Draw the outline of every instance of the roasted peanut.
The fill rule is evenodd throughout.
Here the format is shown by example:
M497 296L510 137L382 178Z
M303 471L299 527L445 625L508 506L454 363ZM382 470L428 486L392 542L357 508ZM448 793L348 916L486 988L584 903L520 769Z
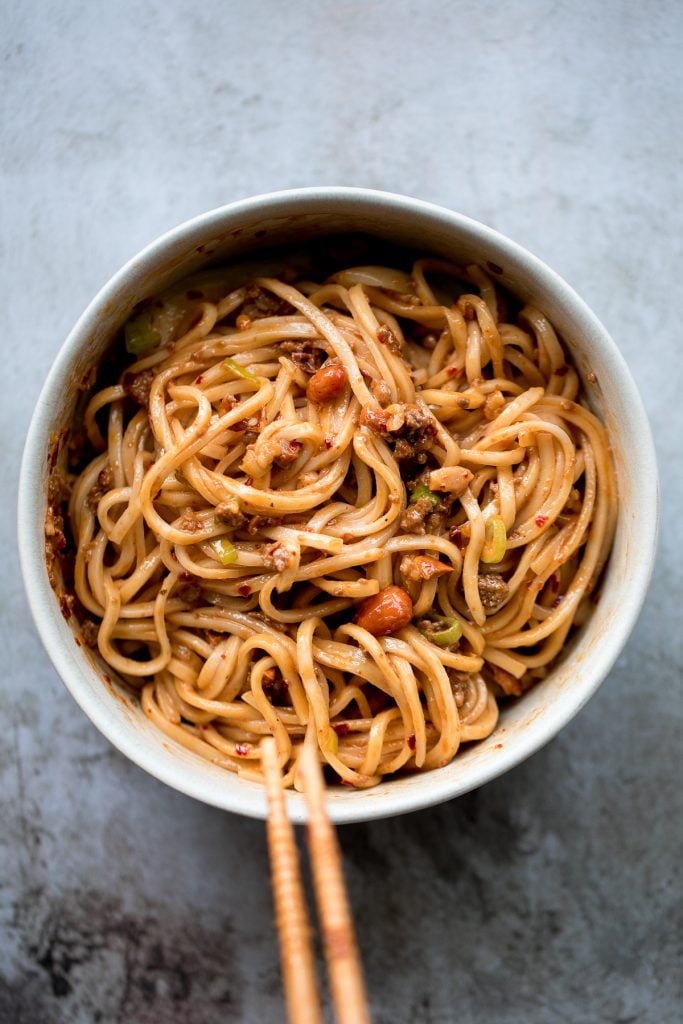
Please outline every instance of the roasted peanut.
M390 405L383 411L386 417L387 425L386 429L393 433L398 432L404 427L406 420L406 410L407 406L399 403Z
M407 555L401 560L400 567L401 574L405 580L415 582L422 580L428 580L434 577L453 571L453 567L429 556L417 554L415 555Z
M360 605L354 620L358 625L377 637L394 633L409 624L413 615L413 608L412 601L408 593L401 588L393 585L383 589L377 594L367 598Z
M307 397L312 403L320 404L328 402L336 398L342 393L347 382L346 372L343 367L337 364L331 364L322 367L311 378L307 387Z
M490 421L494 420L500 413L505 406L505 400L504 396L500 390L496 389L487 396L484 407L484 414L486 419Z
M453 467L443 467L431 472L429 478L429 487L432 491L447 492L451 494L455 497L461 496L464 492L473 478L473 474L467 468L460 466Z
M359 425L367 427L377 433L384 434L387 429L387 418L383 409L378 405L376 406L368 405L363 407L359 419Z
M390 402L391 392L389 386L384 381L375 379L371 382L370 389L373 397L383 406Z

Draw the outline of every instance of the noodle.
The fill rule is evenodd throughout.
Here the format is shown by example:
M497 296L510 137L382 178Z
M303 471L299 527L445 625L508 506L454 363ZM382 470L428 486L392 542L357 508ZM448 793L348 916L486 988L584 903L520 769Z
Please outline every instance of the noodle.
M324 280L262 277L229 292L218 272L194 289L190 280L141 307L125 327L126 346L134 358L117 379L91 394L82 419L88 450L70 496L69 519L75 547L74 584L85 635L108 665L138 692L143 710L159 729L191 751L250 780L262 780L260 739L273 735L286 786L297 786L297 757L308 743L342 783L363 788L399 771L433 769L450 763L462 743L483 739L496 728L500 699L518 696L549 672L574 624L584 619L612 543L617 494L605 429L581 400L579 379L548 319L532 305L510 315L511 302L477 266L464 269L422 258L409 274L386 267L353 267Z

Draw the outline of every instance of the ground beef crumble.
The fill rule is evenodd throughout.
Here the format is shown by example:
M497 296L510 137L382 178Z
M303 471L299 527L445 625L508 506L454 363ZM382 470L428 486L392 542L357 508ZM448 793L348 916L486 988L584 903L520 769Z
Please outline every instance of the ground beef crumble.
M81 623L81 633L84 641L88 647L95 649L98 643L99 625L91 619L84 619Z
M263 554L265 566L274 568L278 572L284 572L292 563L294 556L291 550L285 546L278 543L273 546L266 547Z
M421 498L416 502L408 506L402 516L400 522L400 526L405 532L422 535L426 533L426 522L434 507L432 501L428 498Z
M196 532L203 529L203 524L201 519L194 510L188 507L183 512L178 521L178 528L188 532Z
M262 529L277 525L280 525L280 519L277 517L272 517L258 514L248 517L247 532L251 535L255 535Z
M304 372L312 375L320 369L327 357L327 351L311 342L291 340L281 342L280 350L289 356L294 365Z
M248 317L252 321L267 317L291 315L296 312L289 302L266 290L257 285L250 285L247 289L245 302L239 311L239 315Z
M113 474L110 467L106 466L99 474L96 482L89 493L87 501L88 506L93 513L96 514L99 502L104 495L111 489L113 482Z
M155 371L152 369L148 369L135 373L125 373L122 382L125 393L130 397L139 405L144 407L148 406L152 383L155 377Z
M423 535L427 533L437 535L444 531L447 525L450 512L450 506L448 502L444 501L435 506L430 498L419 498L416 502L409 504L403 513L400 520L400 527L404 532L419 535Z
M426 463L426 453L433 445L437 429L429 413L416 404L407 403L390 405L385 410L378 407L366 406L362 410L359 422L381 436L386 441L394 444L393 453L397 460L415 459L419 463Z
M262 678L263 691L273 706L286 706L291 703L288 691L288 684L277 667L271 667L264 672Z
M45 544L46 564L50 585L57 591L60 584L57 569L59 562L65 551L67 544L64 528L64 520L62 515L55 511L55 507L51 504L47 509L44 529L46 542Z
M402 346L399 340L389 326L385 325L381 325L377 330L376 335L378 342L386 347L393 353L400 354Z
M479 594L482 604L485 609L490 610L497 608L505 599L508 593L508 585L504 579L499 575L494 573L488 573L479 576L478 585Z
M237 529L245 524L247 520L246 515L242 512L238 500L233 498L219 504L215 507L214 514L219 523L227 526L232 529Z

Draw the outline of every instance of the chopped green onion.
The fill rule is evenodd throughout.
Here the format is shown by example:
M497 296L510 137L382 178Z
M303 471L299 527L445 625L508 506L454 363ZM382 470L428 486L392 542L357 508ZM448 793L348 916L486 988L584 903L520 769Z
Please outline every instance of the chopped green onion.
M493 515L486 521L485 532L485 543L481 553L481 561L488 563L499 563L505 555L507 543L507 538L505 524L503 518L499 515Z
M462 628L460 623L457 619L450 617L432 614L427 621L434 628L427 628L423 625L421 630L427 639L439 646L446 647L456 643L462 635Z
M223 362L223 366L230 370L238 376L244 379L254 381L258 380L257 376L247 369L243 367L230 358L226 358Z
M183 290L176 287L163 292L152 301L148 299L140 303L124 327L125 347L130 354L141 356L158 347L168 345L188 330L196 316L196 304L189 302Z
M412 493L410 499L410 503L413 504L424 498L429 499L435 508L441 501L441 496L437 494L424 484L418 484Z
M159 345L161 341L161 333L152 326L151 311L145 311L130 319L125 325L124 331L125 347L128 353L139 356L147 354Z
M456 643L462 635L462 628L459 620L451 620L452 624L442 630L436 632L431 634L430 638L432 642L439 646L445 647Z
M222 565L226 567L234 563L237 559L237 550L233 544L226 538L221 537L216 539L212 542L212 547Z

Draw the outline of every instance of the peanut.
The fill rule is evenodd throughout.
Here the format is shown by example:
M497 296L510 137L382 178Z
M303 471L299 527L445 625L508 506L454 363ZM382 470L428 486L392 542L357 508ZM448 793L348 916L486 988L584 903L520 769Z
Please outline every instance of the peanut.
M413 605L409 594L402 588L392 585L365 599L359 607L354 620L356 624L365 629L376 637L388 635L397 631L408 625L413 615Z
M453 567L429 556L417 554L404 556L400 564L400 572L405 580L415 582L422 580L428 580L434 577L453 571Z
M443 467L431 472L429 478L429 488L433 491L444 492L448 492L455 497L460 497L464 492L473 478L473 474L467 469L461 466Z
M343 391L347 382L347 375L343 367L337 364L331 364L321 367L311 378L307 387L307 396L310 401L317 404L322 404L337 398Z
M385 433L387 429L387 418L383 409L378 405L376 406L368 405L363 407L359 419L359 425L367 427L377 433Z

